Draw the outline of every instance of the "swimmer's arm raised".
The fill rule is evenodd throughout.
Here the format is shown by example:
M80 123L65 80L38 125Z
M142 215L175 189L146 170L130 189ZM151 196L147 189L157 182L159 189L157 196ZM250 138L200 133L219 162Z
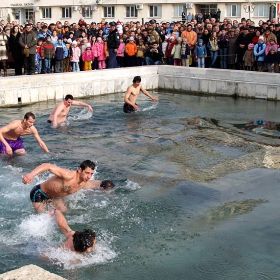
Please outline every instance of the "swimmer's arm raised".
M144 94L152 99L153 101L157 102L158 100L158 99L154 97L146 90L141 86L140 89L143 93Z
M124 102L130 105L136 110L140 109L139 108L135 103L133 103L129 100L131 93L131 87L128 87L128 88L125 95L124 100Z
M85 186L82 188L87 189L95 189L100 188L101 181L99 180L88 180L90 181L86 182Z
M56 222L58 226L64 235L67 239L73 235L73 231L69 226L66 220L66 219L63 214L62 214L60 210L54 209L56 210L51 211L50 214L55 216Z
M28 174L27 174L23 177L22 182L25 184L27 184L33 181L33 178L37 175L43 173L43 172L48 171L57 176L66 180L68 180L72 179L73 176L72 171L58 167L54 165L47 163L45 163L37 167L32 171Z
M87 107L90 112L94 112L93 111L92 107L88 104L84 102L78 101L73 100L73 101L72 105L77 106Z
M32 130L32 132L34 136L42 150L46 153L49 153L49 150L46 145L42 140L39 135L37 130L33 125Z

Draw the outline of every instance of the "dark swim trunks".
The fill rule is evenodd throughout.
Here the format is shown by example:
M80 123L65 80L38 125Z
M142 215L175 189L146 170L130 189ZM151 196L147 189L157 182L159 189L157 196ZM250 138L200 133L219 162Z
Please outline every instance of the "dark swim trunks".
M38 185L37 185L31 190L30 194L30 198L32 202L44 202L42 201L46 200L50 198L41 190L40 184Z
M124 113L131 113L135 111L135 108L129 104L128 103L124 103L123 110Z
M52 123L52 121L48 120L47 119L47 123Z
M19 136L19 138L15 140L11 140L4 138L12 149L13 152L19 149L24 149L23 142L21 138ZM1 142L0 143L0 153L6 154L4 153L6 153L6 149L5 145Z

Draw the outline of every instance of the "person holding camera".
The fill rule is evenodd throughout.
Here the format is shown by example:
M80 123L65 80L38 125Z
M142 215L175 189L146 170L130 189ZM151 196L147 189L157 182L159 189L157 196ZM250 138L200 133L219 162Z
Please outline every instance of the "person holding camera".
M150 47L148 47L145 53L145 58L147 66L148 65L157 65L161 64L162 60L162 59L164 55L159 46L157 43L153 43Z

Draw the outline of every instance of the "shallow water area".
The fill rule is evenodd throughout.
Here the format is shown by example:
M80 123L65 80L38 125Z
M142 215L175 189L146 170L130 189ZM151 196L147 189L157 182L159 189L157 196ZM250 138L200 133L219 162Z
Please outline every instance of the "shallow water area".
M279 153L278 123L280 123L279 103L260 100L233 99L226 97L210 97L164 92L154 92L160 103L149 102L143 94L138 101L141 111L128 115L122 112L123 94L118 94L95 97L84 100L94 108L93 115L82 108L72 107L67 122L57 129L52 129L46 121L55 103L51 101L24 107L1 110L1 127L14 119L21 119L28 110L36 115L35 125L42 139L53 153L45 155L32 136L23 137L27 156L1 156L0 165L0 274L27 264L36 264L49 271L74 280L91 279L280 279L279 256L279 186L280 173L277 167ZM69 210L66 217L72 230L91 228L97 233L97 245L95 250L87 255L76 255L58 248L65 239L56 226L54 219L46 213L38 215L33 211L29 198L29 193L33 186L52 176L47 172L36 177L31 184L25 185L21 182L23 176L41 163L48 162L66 168L75 170L84 159L90 159L96 162L95 179L112 179L117 188L107 192L96 190L82 190L64 199Z

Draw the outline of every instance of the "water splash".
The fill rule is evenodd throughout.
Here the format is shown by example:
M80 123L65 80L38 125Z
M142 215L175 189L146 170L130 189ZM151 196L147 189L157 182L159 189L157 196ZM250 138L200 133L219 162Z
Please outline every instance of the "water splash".
M74 116L69 116L68 119L69 121L82 120L86 120L91 118L93 114L93 113L88 110L88 108L84 108L81 112Z
M157 105L158 107L158 102L153 103L152 105L142 109L139 110L141 111L149 111L155 109L156 109Z

